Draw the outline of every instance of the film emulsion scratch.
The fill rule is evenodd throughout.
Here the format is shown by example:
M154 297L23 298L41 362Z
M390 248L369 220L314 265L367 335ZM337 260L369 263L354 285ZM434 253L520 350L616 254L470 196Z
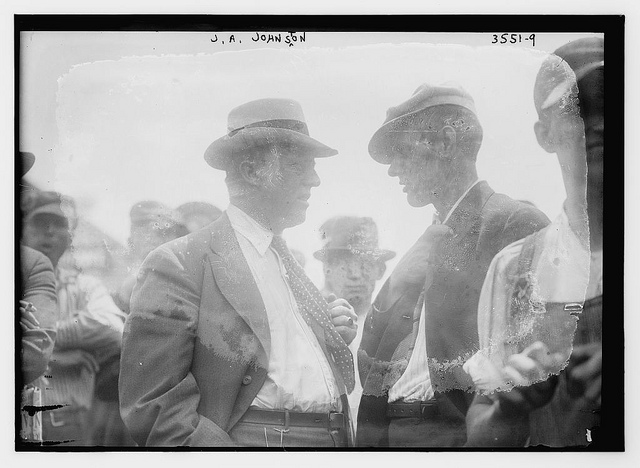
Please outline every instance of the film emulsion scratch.
M73 447L132 449L165 447L362 448L601 448L603 248L604 34L526 32L428 33L219 30L215 32L20 32L19 198L21 219L19 291L16 306L20 343L18 447L46 449Z

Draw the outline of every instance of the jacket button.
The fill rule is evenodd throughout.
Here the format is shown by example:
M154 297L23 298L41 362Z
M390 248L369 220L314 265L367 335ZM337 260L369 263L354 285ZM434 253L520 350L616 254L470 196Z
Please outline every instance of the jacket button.
M251 383L252 379L252 377L248 375L245 375L242 380L242 384L245 385L249 385Z

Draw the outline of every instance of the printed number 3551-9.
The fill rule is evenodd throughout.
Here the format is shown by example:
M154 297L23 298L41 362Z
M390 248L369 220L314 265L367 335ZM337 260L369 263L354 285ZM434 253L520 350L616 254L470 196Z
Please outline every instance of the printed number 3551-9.
M535 34L525 35L518 33L504 33L500 34L492 34L492 45L497 43L502 44L506 44L508 43L513 44L525 42L530 41L533 47L535 47Z

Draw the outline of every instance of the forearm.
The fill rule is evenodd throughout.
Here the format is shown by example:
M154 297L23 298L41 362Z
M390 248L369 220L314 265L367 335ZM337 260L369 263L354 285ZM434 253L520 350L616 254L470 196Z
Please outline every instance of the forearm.
M25 332L22 339L22 361L23 383L28 384L45 373L51 356L54 345L56 333L54 329L38 329Z

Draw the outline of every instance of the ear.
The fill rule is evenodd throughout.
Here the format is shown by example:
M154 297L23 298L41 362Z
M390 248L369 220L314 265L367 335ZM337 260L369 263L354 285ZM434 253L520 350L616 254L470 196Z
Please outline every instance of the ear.
M384 262L380 261L376 263L378 266L375 278L376 282L377 281L381 280L384 275L386 271L386 265Z
M260 178L257 172L257 166L254 161L249 160L245 160L240 163L238 168L238 172L241 177L243 181L250 185L260 185Z
M555 153L556 151L555 143L552 138L551 129L548 122L539 120L534 123L534 130L538 143L546 152L551 153Z
M451 159L455 153L457 146L457 138L456 131L451 125L446 125L441 129L439 133L440 139L440 144L438 149L443 158L447 159Z

